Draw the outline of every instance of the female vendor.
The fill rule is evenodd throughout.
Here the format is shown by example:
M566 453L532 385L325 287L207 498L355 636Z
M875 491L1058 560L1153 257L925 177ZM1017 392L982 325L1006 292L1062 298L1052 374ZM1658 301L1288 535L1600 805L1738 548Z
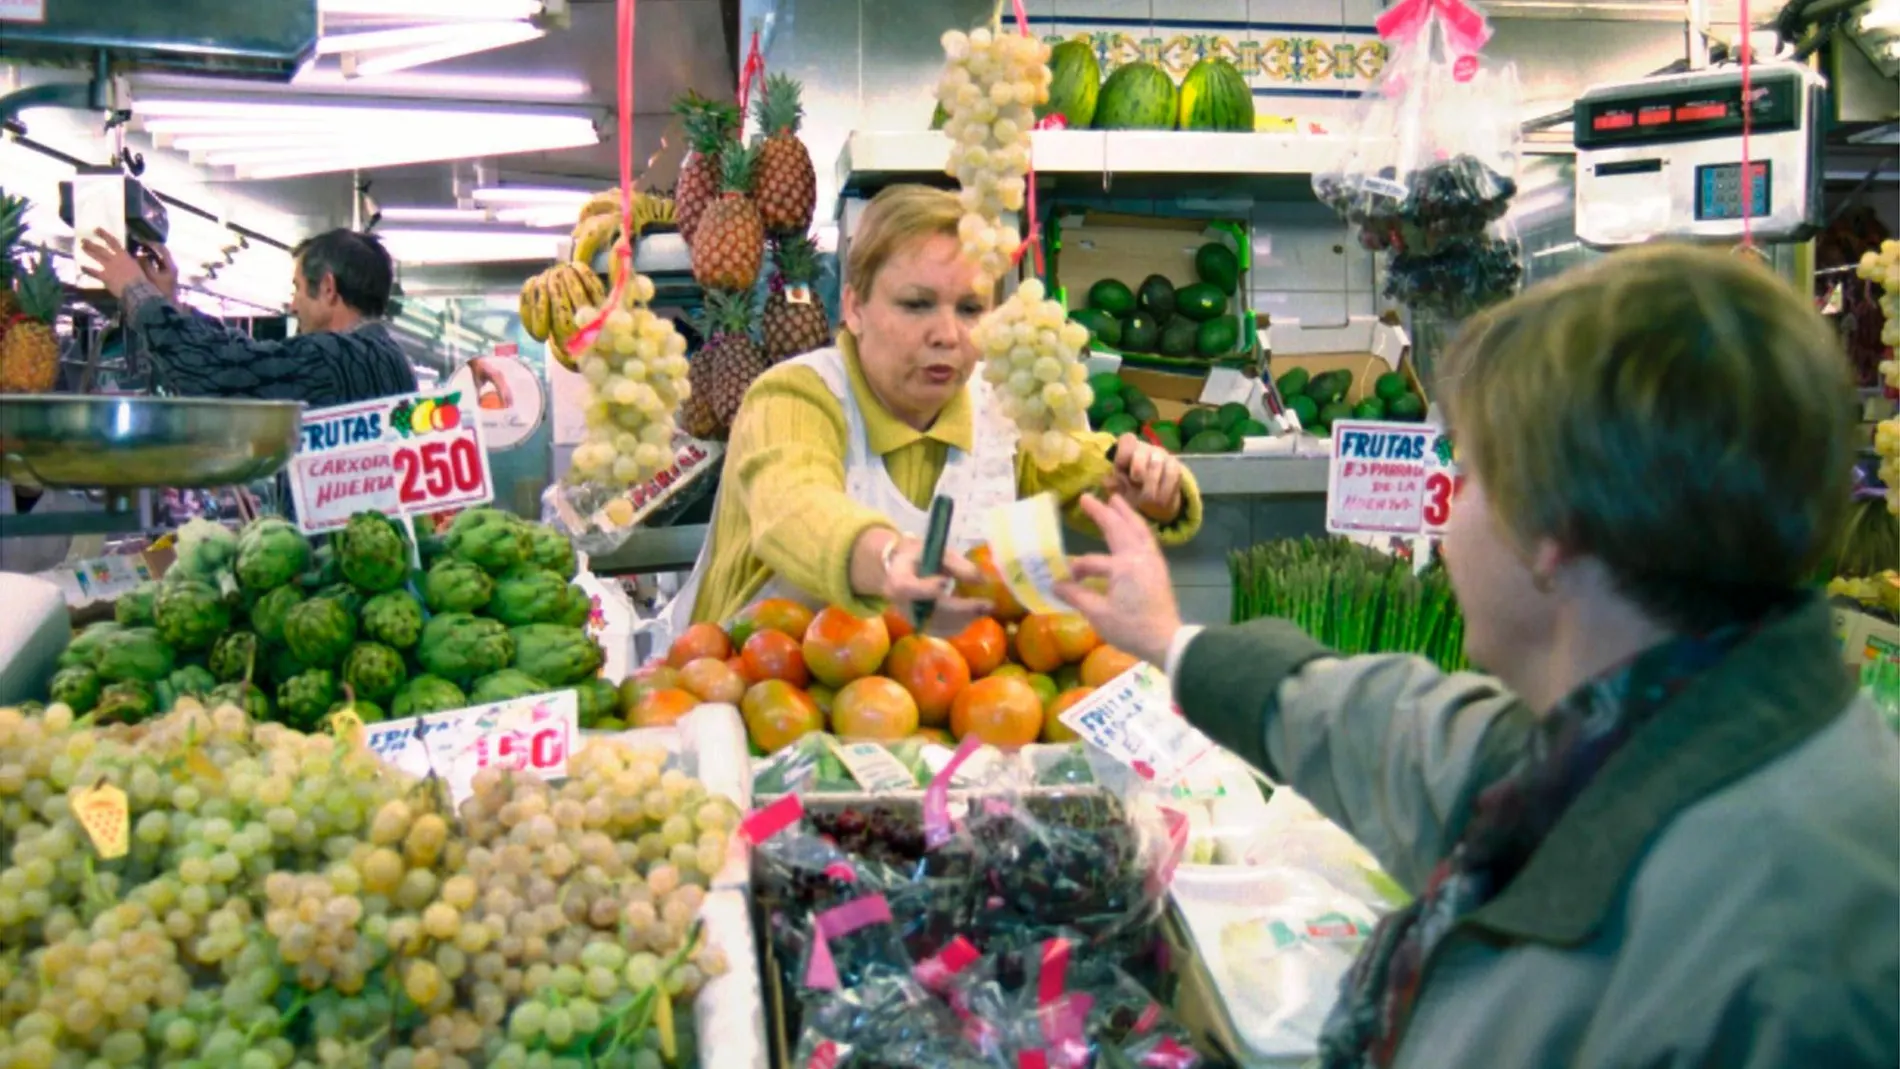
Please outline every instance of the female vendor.
M987 511L1025 496L1052 492L1079 530L1096 531L1075 506L1079 498L1101 488L1123 498L1150 524L1162 544L1186 542L1201 526L1201 503L1192 479L1175 457L1132 436L1085 435L1081 460L1045 472L1017 448L1017 429L991 400L970 331L992 304L975 266L962 257L956 229L962 210L954 193L903 184L883 190L868 206L847 251L838 344L777 365L753 383L734 421L710 534L690 579L673 603L667 629L676 635L692 622L724 622L761 597L782 596L868 615L930 599L936 602L935 629L952 631L991 606L951 594L952 580L979 582L982 574L964 554L979 543ZM941 577L919 577L919 562L932 498L950 496L956 508Z

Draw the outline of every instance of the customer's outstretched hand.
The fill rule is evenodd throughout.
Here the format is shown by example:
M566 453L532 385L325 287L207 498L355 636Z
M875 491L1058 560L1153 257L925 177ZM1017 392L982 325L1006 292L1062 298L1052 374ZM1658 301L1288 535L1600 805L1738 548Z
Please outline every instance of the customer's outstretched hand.
M1058 585L1057 593L1086 618L1105 642L1158 665L1162 664L1181 621L1166 562L1147 522L1119 495L1105 502L1086 496L1079 501L1083 510L1101 531L1110 553L1078 557L1069 562L1077 579L1105 579L1106 592L1098 592L1078 581Z

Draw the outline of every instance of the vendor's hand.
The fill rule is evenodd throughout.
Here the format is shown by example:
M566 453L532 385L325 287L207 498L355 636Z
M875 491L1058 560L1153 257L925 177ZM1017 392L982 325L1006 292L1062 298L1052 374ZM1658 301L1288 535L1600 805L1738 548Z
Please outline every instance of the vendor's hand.
M895 549L889 555L881 595L894 610L908 617L915 603L929 601L936 603L926 629L933 634L958 634L977 618L991 613L995 607L987 600L957 596L954 591L956 582L975 583L982 581L982 572L962 554L946 549L942 559L941 576L923 577L918 574L923 548L923 541L913 536L898 536Z
M81 239L80 250L96 263L81 266L84 274L99 281L104 289L116 298L122 298L126 289L136 282L147 281L146 271L137 258L125 249L115 237L103 230L96 230L94 236L97 240Z
M505 374L500 365L509 358L504 357L486 356L473 359L467 364L477 393L486 387L492 386L502 408L511 407L513 400L512 393Z
M139 257L145 276L164 298L175 303L178 283L178 273L174 260L165 245L146 246L146 255Z
M1184 505L1183 486L1183 467L1178 459L1160 447L1143 441L1132 434L1124 434L1118 439L1115 449L1114 469L1107 483L1111 493L1128 501L1141 515L1158 524L1171 523L1180 517Z
M1058 584L1056 593L1086 618L1105 643L1162 666L1175 635L1182 625L1166 562L1151 529L1124 497L1104 502L1084 496L1079 505L1100 530L1110 552L1105 555L1089 555L1071 559L1070 567L1077 579L1106 579L1106 593L1097 592L1077 581Z

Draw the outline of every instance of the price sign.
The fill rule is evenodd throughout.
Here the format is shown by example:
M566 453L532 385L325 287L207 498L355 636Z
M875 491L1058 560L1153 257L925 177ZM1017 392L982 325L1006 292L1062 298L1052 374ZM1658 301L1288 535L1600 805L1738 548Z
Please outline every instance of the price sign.
M1327 530L1336 533L1367 533L1414 536L1426 528L1425 516L1427 488L1438 431L1430 426L1362 421L1339 421L1331 428L1334 447L1330 465L1327 507ZM1434 514L1448 517L1451 486L1446 484L1445 504Z
M390 764L419 777L434 772L446 782L457 805L468 796L473 778L487 768L530 773L549 779L565 778L569 758L579 734L577 692L566 690L482 706L383 722L365 727L363 744Z
M1197 761L1214 751L1214 743L1175 712L1169 680L1157 669L1144 663L1128 669L1061 714L1059 719L1092 747L1131 769L1140 779L1163 785L1174 784Z
M291 463L290 475L299 528L309 535L341 528L356 512L373 511L391 515L421 515L484 504L493 499L492 477L480 425L460 391L420 393L305 412L300 447Z
M1447 435L1438 434L1427 454L1421 514L1422 534L1433 537L1442 536L1448 525L1454 503L1463 484L1464 477L1459 471L1454 458L1451 441Z
M1055 498L1049 494L1042 494L992 509L985 517L983 527L998 572L1015 598L1033 613L1057 613L1069 610L1055 592L1056 584L1071 579Z

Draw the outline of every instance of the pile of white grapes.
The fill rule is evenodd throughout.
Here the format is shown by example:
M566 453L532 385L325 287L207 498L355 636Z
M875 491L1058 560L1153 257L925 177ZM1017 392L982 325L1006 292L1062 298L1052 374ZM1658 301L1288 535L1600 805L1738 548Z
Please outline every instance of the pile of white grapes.
M1878 251L1865 252L1855 271L1859 278L1878 284L1882 290L1878 303L1884 319L1881 335L1881 343L1890 348L1900 348L1900 239L1883 241ZM1886 501L1890 512L1900 516L1900 418L1892 418L1876 424L1875 447L1881 460L1878 475L1887 487ZM1879 364L1887 388L1900 390L1900 360L1890 360Z
M1081 444L1076 435L1088 431L1087 410L1093 402L1086 366L1077 357L1089 341L1086 327L1067 319L1063 305L1047 298L1040 279L1024 279L1009 299L983 317L972 330L972 338L984 358L983 376L997 389L1003 411L1022 431L1022 446L1043 471L1073 462L1081 456Z
M938 85L938 99L948 116L943 129L954 145L946 171L959 182L964 213L958 233L966 255L991 282L1004 276L1022 239L1018 228L1001 223L1002 213L1024 210L1036 106L1048 102L1050 81L1049 46L1036 38L1009 34L993 28L979 28L967 34L952 29L941 38L947 61Z
M587 436L573 452L570 477L573 481L624 487L649 479L673 462L674 414L690 393L685 341L671 322L656 315L647 307L655 292L652 280L636 273L627 278L619 307L611 311L591 344L575 356L589 391L583 410ZM600 310L586 307L576 310L577 321L591 323Z
M726 965L702 940L694 919L738 817L736 807L664 763L664 753L594 739L572 757L569 778L556 785L486 769L457 815L439 805L438 783L400 775L357 744L251 721L235 706L208 711L187 698L168 716L132 727L79 727L63 704L35 716L0 708L0 1066L29 1069L149 1066L200 1069L425 1069L622 1067L656 1069L674 1041L672 1007ZM101 860L68 799L102 782L119 786L130 800L130 853Z

